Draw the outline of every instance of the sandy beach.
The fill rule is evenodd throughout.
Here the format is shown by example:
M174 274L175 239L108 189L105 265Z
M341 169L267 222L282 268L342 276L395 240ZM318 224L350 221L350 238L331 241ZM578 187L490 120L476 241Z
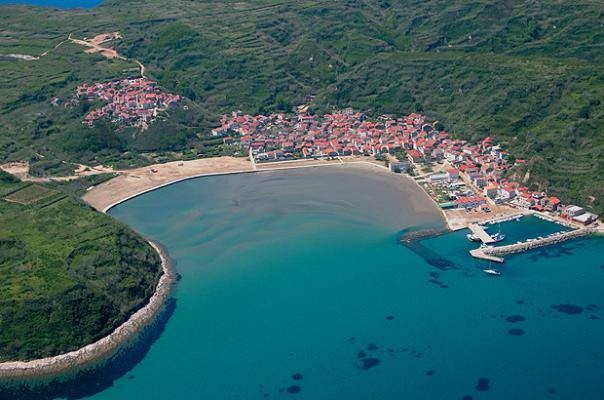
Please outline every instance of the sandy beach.
M101 212L105 212L113 206L129 199L158 188L188 179L205 176L287 169L332 166L339 166L345 164L365 164L374 166L381 166L363 158L356 157L339 160L298 160L287 162L276 162L257 164L253 164L246 158L225 157L220 157L183 161L176 161L133 169L115 171L118 176L97 186L93 187L82 197L85 202ZM386 171L385 166L381 168Z
M370 157L351 156L330 160L302 160L262 163L251 163L248 158L218 157L187 161L175 161L163 164L156 164L140 168L117 171L119 176L92 188L81 198L87 203L99 211L106 212L116 205L132 198L156 189L185 180L205 176L233 174L283 170L290 169L328 167L350 167L369 168L379 173L392 174L389 169L380 162ZM473 215L466 215L459 213L448 214L442 211L436 203L414 179L405 175L400 175L417 187L417 194L421 200L433 204L449 228L453 230L463 228L473 221Z
M83 196L83 200L99 211L105 212L114 205L133 197L154 189L186 179L206 175L242 172L250 172L254 170L251 162L245 158L222 157L185 161L177 161L154 165L128 170L118 171L119 176L92 188Z

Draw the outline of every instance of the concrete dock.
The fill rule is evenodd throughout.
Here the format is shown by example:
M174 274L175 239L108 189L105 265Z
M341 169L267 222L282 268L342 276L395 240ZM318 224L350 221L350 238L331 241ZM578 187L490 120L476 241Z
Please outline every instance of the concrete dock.
M498 262L503 262L504 260L502 256L525 251L540 247L559 243L568 240L584 236L595 232L595 228L582 228L542 238L509 245L494 247L484 247L477 249L471 250L470 253L473 257L486 260Z
M488 254L486 254L483 248L479 248L470 251L470 254L475 258L491 261L499 263L503 263L505 258L501 257L495 256Z
M467 228L483 242L481 243L487 244L494 243L495 241L485 230L481 225L475 224L470 224Z

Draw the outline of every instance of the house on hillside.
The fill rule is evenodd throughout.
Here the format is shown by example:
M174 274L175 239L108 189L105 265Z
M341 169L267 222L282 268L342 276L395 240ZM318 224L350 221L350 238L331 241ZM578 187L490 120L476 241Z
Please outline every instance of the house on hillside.
M545 210L548 211L552 212L557 211L559 206L560 206L561 202L557 197L548 197L547 203L545 205Z
M494 199L498 196L499 192L499 186L495 184L491 184L484 187L484 195L492 199Z
M416 150L410 150L407 152L407 156L412 163L420 163L426 160L425 159L423 155L423 154Z

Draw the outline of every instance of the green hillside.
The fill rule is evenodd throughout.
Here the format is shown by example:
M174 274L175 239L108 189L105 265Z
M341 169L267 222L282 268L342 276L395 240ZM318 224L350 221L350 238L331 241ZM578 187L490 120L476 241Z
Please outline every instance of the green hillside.
M598 1L499 1L495 0L361 1L207 1L107 0L97 9L52 11L33 8L3 6L0 15L0 54L18 53L37 55L51 48L71 33L80 38L110 31L121 31L125 38L116 45L120 53L144 63L151 78L158 80L164 89L189 97L190 113L178 113L143 133L130 130L116 131L109 124L86 130L79 124L85 110L54 107L48 102L51 96L67 97L83 81L108 79L136 74L136 64L128 61L108 61L97 55L89 55L73 44L64 45L36 61L23 62L0 58L0 159L31 158L37 153L49 157L90 162L110 162L133 165L150 161L149 155L169 157L186 149L186 156L211 155L225 151L206 135L221 113L237 109L249 112L287 111L313 96L312 106L319 111L348 106L375 113L406 113L418 110L442 122L450 131L463 138L495 137L517 158L527 159L526 170L516 171L535 185L570 201L576 201L602 213L604 193L604 57L604 6Z
M126 227L84 205L61 190L39 184L21 183L0 170L0 294L0 361L29 359L49 356L73 350L95 341L108 334L146 303L153 292L161 274L161 267L157 253L141 238Z

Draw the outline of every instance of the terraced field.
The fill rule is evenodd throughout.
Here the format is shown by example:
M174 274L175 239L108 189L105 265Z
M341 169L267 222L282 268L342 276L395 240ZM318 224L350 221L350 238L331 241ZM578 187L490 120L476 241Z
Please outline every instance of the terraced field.
M57 197L61 198L66 196L57 191L43 186L33 184L35 185L28 185L21 188L4 197L4 200L11 202L18 203L23 205L27 205L41 201L42 199L46 199L50 197Z

